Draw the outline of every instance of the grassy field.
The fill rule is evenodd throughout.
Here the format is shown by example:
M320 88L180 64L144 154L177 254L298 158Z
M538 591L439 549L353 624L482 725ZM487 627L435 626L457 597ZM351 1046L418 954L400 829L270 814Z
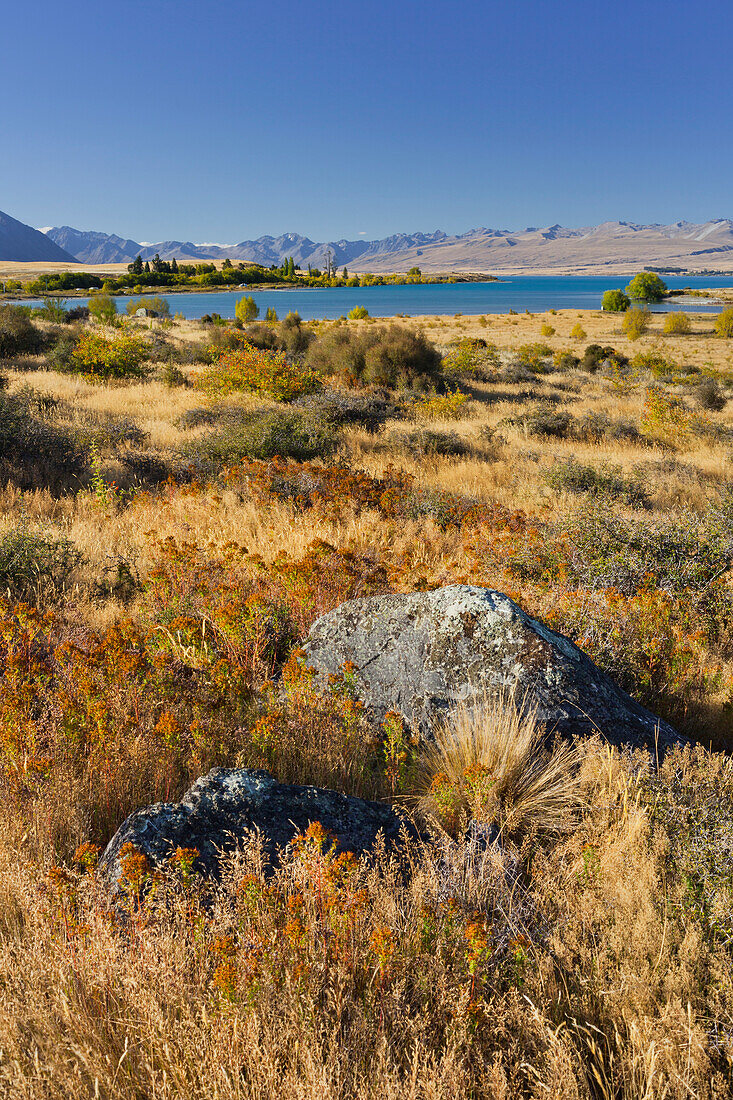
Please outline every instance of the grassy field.
M711 315L692 315L689 334L665 335L663 314L635 341L624 336L619 315L573 310L534 315L397 319L397 329L372 320L249 327L127 320L119 327L0 319L0 443L0 788L0 1094L28 1098L286 1098L725 1097L733 1093L733 634L733 402L733 340L715 335ZM564 803L550 815L518 803L510 786L484 797L517 748L495 710L477 716L495 755L446 778L401 724L371 731L347 677L318 692L299 659L298 646L315 618L349 598L460 582L497 588L574 641L636 698L688 734L693 744L660 763L611 751L599 737L564 757ZM264 874L255 839L231 859L213 902L181 854L156 881L145 861L131 856L123 900L113 910L93 871L98 853L129 812L155 801L178 799L193 779L217 765L266 767L277 777L433 809L430 838L393 857L338 862L314 834L298 843L274 875ZM483 854L464 837L469 820L507 822L503 843ZM444 810L460 792L463 817Z

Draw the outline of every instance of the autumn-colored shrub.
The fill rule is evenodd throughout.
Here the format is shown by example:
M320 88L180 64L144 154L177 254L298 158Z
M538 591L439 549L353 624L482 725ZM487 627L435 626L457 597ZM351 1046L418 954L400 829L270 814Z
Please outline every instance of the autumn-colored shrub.
M260 393L279 401L289 401L303 394L314 392L321 384L317 375L311 368L297 363L289 359L284 352L256 348L242 338L236 348L221 352L211 366L197 377L194 385L211 396L223 396L238 392L249 392Z
M664 333L670 335L685 335L690 333L691 329L690 317L687 313L680 311L670 312L665 319L663 330Z
M91 381L111 381L142 377L145 372L142 364L147 356L146 342L139 336L122 332L110 338L96 331L83 331L79 336L68 363L60 363L59 369L65 369L80 374Z

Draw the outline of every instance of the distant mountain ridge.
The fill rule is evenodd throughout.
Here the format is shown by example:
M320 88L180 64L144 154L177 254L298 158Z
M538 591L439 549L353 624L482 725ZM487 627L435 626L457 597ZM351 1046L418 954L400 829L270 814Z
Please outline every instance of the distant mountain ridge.
M457 271L521 273L539 270L550 272L620 271L642 266L677 267L688 270L712 268L733 271L733 220L722 218L703 223L676 222L668 225L644 225L621 221L605 222L595 226L570 228L557 224L542 228L531 226L519 231L482 227L453 236L443 232L400 234L377 240L316 242L295 232L227 245L172 240L146 245L114 235L76 230L67 226L50 228L45 233L51 241L81 262L98 264L130 262L139 253L145 261L158 253L161 258L190 262L230 259L279 266L291 255L300 267L324 267L328 250L338 268L345 266L363 272L404 271L416 265L426 272Z
M74 262L74 255L69 253L61 246L46 234L23 223L0 211L0 261L51 262Z

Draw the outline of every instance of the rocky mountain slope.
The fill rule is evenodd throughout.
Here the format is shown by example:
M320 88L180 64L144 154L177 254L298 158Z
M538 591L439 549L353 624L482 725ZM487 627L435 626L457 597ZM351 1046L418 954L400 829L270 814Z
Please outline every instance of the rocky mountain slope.
M529 227L516 233L505 229L478 228L453 237L442 232L401 234L378 240L316 242L294 233L225 245L170 241L147 245L98 232L84 232L64 226L46 230L49 239L85 263L130 262L139 252L146 260L159 253L162 258L195 261L229 259L279 265L291 255L299 266L323 267L329 249L336 264L364 272L404 271L415 264L425 272L448 271L503 273L541 272L580 273L622 271L647 266L697 271L714 270L733 271L733 220L719 219L701 224L679 222L669 225L640 225L624 222L607 222L596 226L574 229L555 225L544 228Z
M48 235L25 224L0 211L0 260L34 262L74 262L74 255L68 252Z

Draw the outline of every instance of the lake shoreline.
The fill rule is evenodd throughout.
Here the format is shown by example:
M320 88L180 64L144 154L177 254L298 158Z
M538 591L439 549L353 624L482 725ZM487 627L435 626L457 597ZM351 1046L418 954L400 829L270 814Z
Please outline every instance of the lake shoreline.
M128 303L155 295L167 301L171 312L190 320L216 315L225 320L234 319L236 303L246 294L254 297L261 319L271 309L281 317L290 312L298 312L304 321L339 320L356 308L367 310L369 318L385 320L415 317L477 316L495 314L539 314L568 309L581 311L600 310L604 292L619 285L619 281L604 277L560 277L535 276L477 282L469 281L388 284L354 287L290 287L259 284L234 290L189 288L171 291L165 288L146 290L142 293L113 297L122 312ZM668 280L671 294L651 308L659 312L684 309L690 312L708 312L722 308L717 291L729 293L732 280L728 277L717 280L701 277L695 280L677 276ZM42 306L42 298L11 293L5 296L6 301L33 307ZM57 296L74 305L82 305L90 300L90 294L81 293Z

